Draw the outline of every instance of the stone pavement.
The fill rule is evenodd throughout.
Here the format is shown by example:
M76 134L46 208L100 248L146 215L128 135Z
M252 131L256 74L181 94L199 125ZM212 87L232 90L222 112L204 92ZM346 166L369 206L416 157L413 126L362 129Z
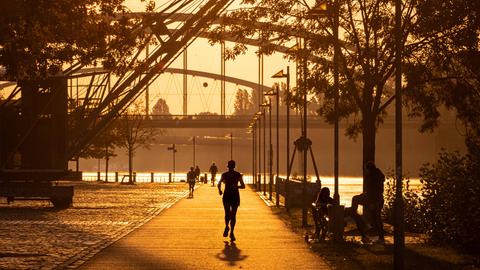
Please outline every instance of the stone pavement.
M16 201L8 206L2 199L0 203L0 269L47 269L73 267L140 226L187 194L187 188L186 183L121 185L113 183L85 182L76 182L73 206L64 210L55 210L48 201Z
M298 235L290 231L282 221L272 213L268 206L251 189L241 190L241 203L237 216L237 225L235 231L237 240L232 243L222 236L224 227L223 210L221 199L216 188L204 185L195 191L195 197L191 199L183 199L171 207L165 210L145 224L100 252L81 266L81 269L221 269L232 268L255 269L330 269L324 260L313 253Z

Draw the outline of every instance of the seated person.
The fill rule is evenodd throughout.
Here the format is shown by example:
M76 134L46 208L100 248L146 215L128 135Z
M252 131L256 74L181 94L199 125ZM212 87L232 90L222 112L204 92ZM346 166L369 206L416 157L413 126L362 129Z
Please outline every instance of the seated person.
M358 205L363 205L363 216L368 215L372 220L372 224L376 231L377 231L378 237L377 243L385 243L383 225L381 217L381 212L384 204L383 193L385 177L381 170L377 168L373 162L368 162L365 166L366 175L365 180L365 192L352 197L352 206L349 212L350 216L355 220L358 229L362 238L362 243L367 243L372 242L366 234L366 224L362 217L357 213Z
M316 201L312 205L312 209L313 217L315 225L315 236L325 240L326 233L328 228L328 222L327 218L328 214L328 205L334 203L334 200L330 196L330 191L328 187L323 187L318 194Z

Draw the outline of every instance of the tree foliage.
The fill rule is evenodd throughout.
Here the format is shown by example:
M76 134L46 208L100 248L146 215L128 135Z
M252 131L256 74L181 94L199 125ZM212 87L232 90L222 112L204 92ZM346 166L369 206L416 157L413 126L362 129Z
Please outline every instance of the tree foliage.
M234 107L234 115L249 115L254 113L255 112L253 106L253 98L251 94L245 89L238 89L235 96Z
M152 110L151 114L156 115L171 115L168 104L166 103L165 99L161 98L159 98L153 107Z
M478 252L480 249L480 237L478 233L478 228L480 228L480 187L477 180L480 179L480 152L464 156L457 152L452 153L442 152L438 161L434 164L427 164L421 169L422 193L422 203L424 211L425 221L427 232L430 238L436 242L458 245L471 251Z
M119 138L117 134L116 129L113 124L111 124L96 136L90 145L83 150L80 155L81 158L85 158L87 159L91 158L96 159L108 159L112 157L116 156L115 151L116 146L119 142Z
M449 109L456 109L457 117L465 122L467 126L478 122L480 114L477 104L480 100L480 38L479 34L480 28L480 5L478 1L466 1L452 0L439 2L428 0L419 1L418 10L419 25L413 31L419 39L425 39L439 32L449 33L444 39L418 43L423 47L422 54L416 54L414 61L405 62L406 70L405 76L408 83L405 92L412 116L424 116L424 122L421 130L430 130L438 126L440 114L439 105L444 105Z
M361 133L363 142L363 161L375 161L375 144L376 130L388 113L387 109L394 99L394 93L391 81L395 71L394 0L347 0L339 2L339 12L340 54L338 58L340 81L340 91L339 114L340 118L349 118L349 125L347 135L354 138ZM276 44L297 44L296 49L287 51L288 56L299 63L301 76L299 84L294 90L298 96L307 91L318 96L317 100L321 103L318 111L331 123L334 119L333 54L333 7L329 1L325 16L312 16L306 1L272 0L243 1L249 4L248 8L240 9L227 14L224 19L224 24L213 31L212 40L220 40L225 31L237 38L248 37L258 38L261 45L257 53L270 54ZM447 49L454 34L465 31L466 25L462 25L460 21L454 19L438 28L432 28L429 33L418 31L426 24L424 16L420 11L426 1L410 1L402 1L402 42L404 47L403 58L407 69L412 67L411 63L419 62L430 48L425 44L444 44ZM231 56L243 52L246 47L236 46L229 51Z
M146 119L141 113L142 111L137 104L133 104L132 109L117 119L115 125L116 127L115 132L119 139L116 144L125 150L128 156L129 178L129 182L133 184L133 159L136 151L141 147L149 149L150 145L155 142L155 137L157 134L156 130L151 127L146 126Z
M77 62L87 65L96 65L101 64L107 68L116 69L122 68L125 64L125 59L131 56L136 44L144 41L144 33L133 30L139 27L139 18L123 16L128 10L123 4L124 0L69 0L59 1L37 0L23 0L21 1L0 1L0 9L2 13L0 20L0 65L7 69L3 79L11 80L32 79L58 74L66 65ZM147 9L152 10L154 4L148 3Z

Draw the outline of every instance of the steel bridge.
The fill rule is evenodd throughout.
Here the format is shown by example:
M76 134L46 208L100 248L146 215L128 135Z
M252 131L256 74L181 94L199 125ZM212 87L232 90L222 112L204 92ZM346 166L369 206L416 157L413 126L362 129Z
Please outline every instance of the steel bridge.
M73 64L55 76L36 81L17 81L8 97L0 103L0 182L12 176L11 172L20 172L21 178L32 178L32 173L43 171L40 178L46 181L51 181L59 178L62 172L68 172L68 161L76 158L107 125L116 119L138 98L145 93L148 97L148 88L160 75L167 72L184 74L183 93L183 115L166 118L153 116L149 118L151 125L162 127L196 126L209 127L226 125L246 127L249 117L234 117L225 115L225 85L227 81L239 84L255 90L260 100L270 88L263 85L263 79L259 79L258 83L247 82L225 75L225 41L231 40L251 45L262 45L266 41L246 39L242 40L225 35L221 44L221 74L217 75L187 69L187 47L198 37L208 37L208 26L219 23L218 18L234 0L204 0L193 8L184 1L172 1L157 12L152 13L121 15L111 20L122 19L129 16L140 18L136 31L146 34L145 42L139 46L133 56L124 60L129 68L118 74L114 74L107 70L93 69L79 62ZM208 119L197 116L187 116L187 105L188 86L186 76L190 74L221 80L221 113L219 119ZM184 69L169 69L171 64L183 53ZM74 84L73 80L83 80L87 82L80 87ZM277 51L285 52L289 48L273 45ZM305 36L309 33L290 33L294 36ZM259 61L263 62L263 55L259 54ZM292 123L301 122L292 119ZM266 26L258 24L259 28Z

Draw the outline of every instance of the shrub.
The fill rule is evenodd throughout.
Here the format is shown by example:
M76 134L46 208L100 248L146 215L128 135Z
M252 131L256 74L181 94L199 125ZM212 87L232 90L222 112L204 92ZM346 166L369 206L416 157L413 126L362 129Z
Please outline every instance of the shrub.
M404 183L405 183L403 191L404 205L404 219L405 229L408 231L418 233L425 233L425 219L422 213L421 197L419 195L419 191L415 191L409 186L410 178L404 178ZM393 172L388 172L385 184L385 193L384 191L385 204L383 210L383 216L386 221L391 224L394 224L394 206L395 196L396 180Z
M427 164L422 167L420 175L422 184L422 207L424 214L426 223L427 233L430 239L436 242L458 245L471 251L480 250L480 163L480 153L463 156L458 152L449 153L442 150L438 161L434 164Z

